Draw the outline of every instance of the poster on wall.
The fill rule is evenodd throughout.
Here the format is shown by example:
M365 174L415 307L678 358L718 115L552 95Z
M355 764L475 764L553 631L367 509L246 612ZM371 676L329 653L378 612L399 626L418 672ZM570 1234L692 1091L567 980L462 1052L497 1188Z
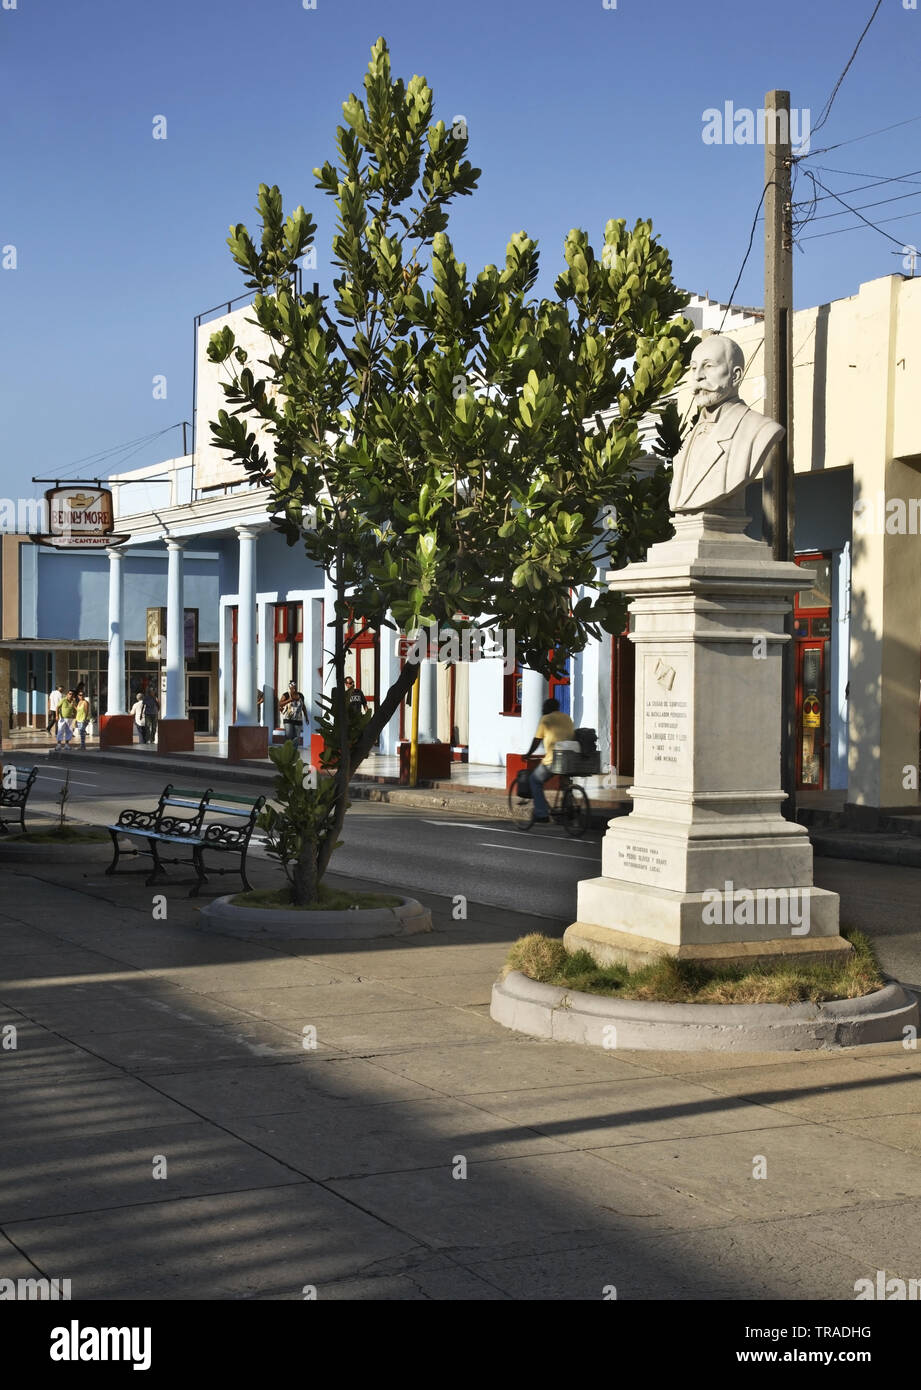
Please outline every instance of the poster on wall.
M184 656L186 660L195 660L198 656L198 608L184 610Z
M148 607L146 611L146 658L148 662L156 663L165 658L166 609L159 607Z
M149 607L146 611L146 657L149 662L158 662L166 659L167 611L166 607ZM186 608L184 612L184 660L195 660L198 656L198 608Z

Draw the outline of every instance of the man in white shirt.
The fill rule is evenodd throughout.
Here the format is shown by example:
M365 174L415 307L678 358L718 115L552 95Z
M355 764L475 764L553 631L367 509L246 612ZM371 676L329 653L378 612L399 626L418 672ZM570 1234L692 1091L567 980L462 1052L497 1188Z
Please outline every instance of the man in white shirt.
M59 707L63 698L63 687L59 685L52 692L49 698L48 705L48 718L47 731L52 738L55 738L57 728Z

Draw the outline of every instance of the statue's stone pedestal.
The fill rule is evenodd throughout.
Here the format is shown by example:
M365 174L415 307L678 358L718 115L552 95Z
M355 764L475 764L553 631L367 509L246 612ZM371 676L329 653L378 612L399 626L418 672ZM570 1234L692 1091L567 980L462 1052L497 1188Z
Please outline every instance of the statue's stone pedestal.
M610 822L603 845L602 876L578 885L578 919L564 936L568 949L587 948L598 962L624 961L634 966L665 955L707 964L748 963L785 956L806 960L838 960L853 950L838 932L838 895L813 887L812 849L805 828L783 819L780 780L782 668L784 621L795 592L811 583L811 573L791 562L774 562L769 547L742 534L747 520L742 514L698 513L675 516L675 537L650 549L646 560L610 575L610 587L630 594L636 654L635 773L632 814Z

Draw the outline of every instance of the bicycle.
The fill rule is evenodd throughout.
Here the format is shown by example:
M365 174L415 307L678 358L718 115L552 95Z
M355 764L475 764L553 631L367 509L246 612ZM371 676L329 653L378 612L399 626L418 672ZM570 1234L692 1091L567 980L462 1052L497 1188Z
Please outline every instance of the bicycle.
M584 787L574 782L569 774L556 774L558 778L555 800L551 804L548 797L548 808L551 819L559 822L571 837L582 837L591 824L591 805ZM523 798L518 795L517 786L513 785L508 794L508 808L510 817L528 829L534 824L533 813L533 800L530 796Z

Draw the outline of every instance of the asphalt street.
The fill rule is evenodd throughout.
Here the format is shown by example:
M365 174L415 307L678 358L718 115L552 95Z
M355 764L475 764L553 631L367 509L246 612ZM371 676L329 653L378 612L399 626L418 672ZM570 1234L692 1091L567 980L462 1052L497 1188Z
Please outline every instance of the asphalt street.
M583 839L573 839L556 825L525 831L511 820L464 818L455 814L405 809L363 802L349 811L340 845L330 866L335 872L410 890L423 890L452 898L459 894L483 904L531 912L554 919L572 918L578 880L600 874L602 829L591 829ZM127 806L154 806L166 779L162 774L107 767L96 772L81 764L70 770L69 818L106 823ZM58 809L58 795L67 770L59 761L46 765L37 758L41 769L29 805L49 814ZM242 795L264 793L264 786L240 782L219 784ZM265 851L255 840L251 854L264 855ZM26 765L29 759L16 755L17 764Z
M583 839L572 839L557 825L525 832L513 821L358 802L347 815L342 844L332 857L331 872L412 891L423 891L451 898L461 894L471 902L534 914L564 925L574 920L578 880L600 874L602 829L593 827ZM885 971L907 984L921 988L921 870L859 861L816 858L815 883L841 895L841 925L861 927L872 936ZM97 771L82 765L72 767L69 816L105 824L127 806L153 806L166 779L163 774L108 766ZM53 814L66 769L59 761L45 765L41 758L18 754L9 758L23 766L35 760L42 767L29 803L37 810ZM264 789L241 778L239 784L220 784L241 794L259 795ZM261 845L254 845L252 853L265 855Z

